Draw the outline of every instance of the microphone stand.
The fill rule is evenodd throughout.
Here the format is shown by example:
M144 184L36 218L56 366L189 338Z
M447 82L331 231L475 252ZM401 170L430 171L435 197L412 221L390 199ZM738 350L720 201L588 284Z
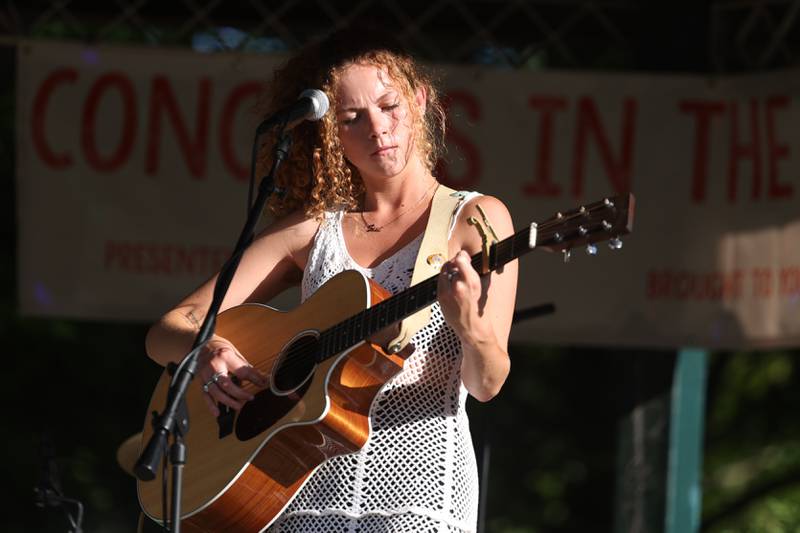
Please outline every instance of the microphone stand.
M173 436L169 457L172 467L171 520L167 520L167 512L164 508L164 530L180 533L180 512L182 488L182 472L187 453L183 438L189 431L189 415L185 400L185 395L189 385L197 372L199 353L214 333L217 315L244 252L252 241L258 220L269 197L275 192L274 177L279 166L288 154L291 144L291 138L287 132L285 120L280 129L269 174L261 180L256 200L250 205L246 222L231 256L221 269L214 287L213 297L204 321L195 339L191 350L178 365L170 364L167 369L173 377L167 395L167 404L162 414L153 411L153 422L154 432L135 465L134 472L137 478L143 481L150 481L155 478L157 465L163 460L169 434ZM256 132L251 161L251 180L255 172L256 151L260 132ZM167 527L171 521L171 530Z
M56 463L54 447L49 430L45 430L42 435L41 446L42 469L39 482L34 488L34 503L38 508L61 507L65 514L72 528L67 533L82 533L82 525L84 513L84 507L82 502L76 499L66 497L62 491ZM72 514L68 508L70 505L75 507L76 515Z

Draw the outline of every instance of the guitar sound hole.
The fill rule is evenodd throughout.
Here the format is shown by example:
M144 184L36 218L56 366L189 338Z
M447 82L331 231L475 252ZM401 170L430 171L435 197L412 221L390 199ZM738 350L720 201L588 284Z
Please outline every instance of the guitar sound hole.
M304 383L314 371L319 351L319 341L315 334L309 333L294 340L287 348L281 357L280 361L273 374L272 380L274 391L279 394L288 394Z

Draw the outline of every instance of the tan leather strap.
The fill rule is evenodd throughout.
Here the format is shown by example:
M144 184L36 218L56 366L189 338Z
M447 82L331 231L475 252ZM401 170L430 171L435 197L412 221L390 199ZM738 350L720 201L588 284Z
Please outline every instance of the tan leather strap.
M456 209L463 198L463 194L455 191L443 185L439 185L433 197L431 210L423 238L418 252L410 284L412 286L431 277L439 272L443 263L448 260L448 234L451 221ZM430 318L431 306L427 306L401 322L398 336L387 345L387 349L394 354L400 351L409 343L412 336L426 325Z

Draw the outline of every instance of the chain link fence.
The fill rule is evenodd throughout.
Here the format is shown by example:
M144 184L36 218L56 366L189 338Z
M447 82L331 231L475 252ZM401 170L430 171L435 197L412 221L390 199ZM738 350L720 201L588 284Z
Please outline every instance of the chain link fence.
M330 32L366 18L393 33L419 56L437 62L488 64L517 68L627 69L648 68L647 62L637 55L642 40L652 34L673 35L657 46L681 48L682 28L701 20L703 39L683 46L685 53L703 57L704 70L722 73L794 66L800 57L800 0L713 0L657 5L629 0L247 0L236 2L217 0L115 0L103 1L71 0L35 1L9 0L0 6L0 34L7 41L22 38L79 40L89 43L131 43L154 46L187 46L202 51L262 51L291 50L324 37ZM664 29L666 12L673 26Z
M712 10L710 34L711 49L710 54L714 70L719 72L734 71L748 71L787 67L796 65L800 59L800 0L735 0L713 3Z
M9 38L68 39L96 43L133 43L157 46L190 46L203 51L228 50L259 51L290 50L322 38L332 31L358 21L368 19L391 32L420 57L439 62L491 64L514 67L604 68L624 68L631 63L632 37L638 30L636 14L642 10L640 3L630 0L424 0L311 0L254 0L226 3L221 0L184 0L168 2L153 0L112 0L104 2L57 0L50 2L30 2L11 0L0 8L0 33Z
M629 0L248 0L234 2L219 0L127 0L89 1L72 0L34 1L10 0L0 7L0 33L8 40L23 38L80 40L89 43L135 43L140 45L192 47L200 51L262 51L291 50L322 38L335 29L367 19L390 31L419 56L437 62L498 65L515 68L629 69L648 68L647 60L639 54L642 42L659 35L663 54L675 47L687 55L702 56L703 70L721 73L793 66L800 57L800 0L712 0L661 5ZM682 30L700 19L702 39L688 44Z

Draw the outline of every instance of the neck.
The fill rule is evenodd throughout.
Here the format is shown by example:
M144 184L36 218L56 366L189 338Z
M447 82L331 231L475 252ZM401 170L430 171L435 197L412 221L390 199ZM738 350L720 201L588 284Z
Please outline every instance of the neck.
M363 176L365 190L364 203L362 207L365 212L380 213L404 207L418 201L420 197L430 189L435 179L418 158L414 158L409 164L404 171L397 175L389 178L383 177L376 178Z

